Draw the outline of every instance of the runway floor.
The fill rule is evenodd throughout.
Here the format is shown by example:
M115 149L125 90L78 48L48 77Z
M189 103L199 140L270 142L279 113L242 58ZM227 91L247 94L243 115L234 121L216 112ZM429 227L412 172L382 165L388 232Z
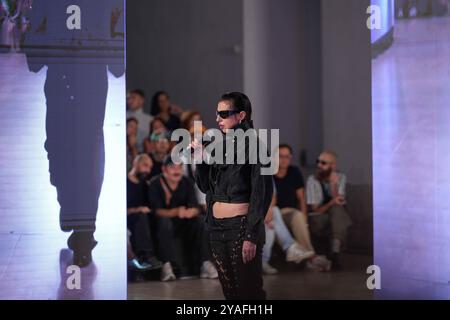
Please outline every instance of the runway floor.
M71 263L71 252L65 248L68 235L60 231L58 222L59 208L56 198L56 191L49 181L47 153L44 149L45 133L45 98L43 90L46 70L41 70L37 75L28 71L24 54L0 54L0 214L0 299L126 299L126 229L125 220L126 214L125 157L118 157L125 149L124 121L125 115L125 77L116 79L110 75L109 90L104 130L105 134L106 156L105 179L100 200L96 237L99 242L93 253L94 264L81 272L81 290L67 290L66 285L67 276L66 267Z
M286 265L283 262L279 268L280 273L276 275L264 276L264 289L266 290L268 299L296 300L301 299L371 299L373 292L367 289L366 283L367 277L366 268L373 263L370 256L348 254L343 257L344 271L323 273L309 271L293 264ZM135 300L169 299L192 300L219 300L223 298L219 280L197 279L192 280L179 280L172 282L148 281L141 281L128 284L128 299Z
M396 22L393 46L373 61L373 127L374 227L375 263L381 267L382 279L382 290L375 295L380 298L450 299L450 201L450 55L450 17L403 20Z

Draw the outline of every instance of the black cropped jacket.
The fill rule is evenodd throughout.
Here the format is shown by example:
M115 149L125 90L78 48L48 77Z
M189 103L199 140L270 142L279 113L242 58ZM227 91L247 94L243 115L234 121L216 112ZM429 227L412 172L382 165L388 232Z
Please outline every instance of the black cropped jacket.
M258 159L257 164L250 164L249 159L249 148L248 141L243 145L237 145L236 139L232 142L235 149L235 158L239 150L245 149L245 164L211 164L203 162L197 165L195 177L199 189L206 194L206 198L208 211L206 219L207 223L211 218L213 214L212 209L214 202L235 203L249 203L249 208L247 214L245 239L256 244L265 240L264 231L264 220L272 200L273 190L272 175L261 175L261 169L263 166ZM240 129L246 130L252 128L251 123L244 122L233 129ZM223 153L227 150L224 143Z

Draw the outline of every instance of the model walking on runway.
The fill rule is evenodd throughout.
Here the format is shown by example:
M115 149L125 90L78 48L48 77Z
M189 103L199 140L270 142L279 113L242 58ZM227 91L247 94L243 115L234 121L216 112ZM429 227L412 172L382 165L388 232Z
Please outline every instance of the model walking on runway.
M240 143L234 138L232 144L236 151L235 157L241 152L245 152L245 164L239 164L209 164L202 162L196 171L196 181L201 191L207 194L208 215L206 219L213 259L217 269L224 294L226 299L265 299L266 295L263 289L262 268L262 250L265 240L264 219L269 207L273 191L271 176L261 174L262 166L259 161L255 164L250 164L249 158L250 142ZM224 153L226 149L227 132L231 129L241 129L245 131L253 128L252 119L252 107L247 95L240 93L234 92L223 95L218 104L216 115L216 120L224 136ZM194 150L202 148L202 144L195 140L189 145Z

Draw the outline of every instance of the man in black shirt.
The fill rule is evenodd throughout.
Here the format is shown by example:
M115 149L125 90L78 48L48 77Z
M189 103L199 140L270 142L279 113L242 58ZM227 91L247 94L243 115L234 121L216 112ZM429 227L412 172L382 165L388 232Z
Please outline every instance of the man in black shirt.
M315 251L312 245L308 225L308 217L305 193L305 188L303 176L298 167L291 165L292 153L292 148L286 144L280 144L279 149L279 169L274 178L277 191L277 205L280 209L285 223L291 229L295 239L303 250L314 254L309 260L307 266L312 269L323 270L329 270L330 266L330 262L324 257L314 255Z
M152 163L148 155L143 154L136 157L133 163L133 167L128 175L127 184L127 227L131 234L130 240L132 249L135 257L129 260L129 266L134 269L141 270L150 270L157 269L162 267L162 263L155 257L152 239L150 232L148 216L150 212L150 208L148 196L148 187L146 179L151 170Z
M170 152L170 144L169 137L167 133L163 133L152 137L152 141L154 142L155 146L155 150L149 154L153 162L153 167L150 174L150 178L158 175L162 173L162 168L163 162L166 157Z
M200 278L218 278L217 271L210 261L210 253L207 236L205 231L203 218L199 215L200 211L193 183L190 179L184 177L182 164L174 164L169 156L163 161L162 173L152 178L149 186L150 204L155 213L158 255L164 264L161 276L162 281L176 280L172 267L175 265L180 268L180 278L187 278L200 270ZM179 248L181 253L177 254Z

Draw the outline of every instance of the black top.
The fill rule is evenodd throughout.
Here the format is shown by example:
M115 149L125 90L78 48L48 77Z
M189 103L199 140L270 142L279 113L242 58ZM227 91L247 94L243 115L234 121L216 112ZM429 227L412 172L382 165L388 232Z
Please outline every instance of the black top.
M248 143L238 146L234 138L235 155L236 157L240 149L245 148L245 162L240 164L212 164L200 163L197 167L195 174L197 184L200 190L205 193L208 207L207 221L212 217L212 209L214 202L237 203L249 203L249 208L247 214L246 239L254 243L260 241L264 234L264 219L269 208L273 192L272 176L268 175L261 175L262 164L258 161L255 165L249 162L249 148ZM247 130L252 127L247 123L241 124L234 129L240 129ZM224 153L226 150L226 143L224 138Z
M127 179L127 208L135 208L144 206L149 208L148 190L148 186L146 182L140 182L137 184L133 182L128 178Z
M277 205L280 209L288 207L291 208L298 208L299 204L296 193L297 190L305 187L304 182L303 176L301 172L298 167L294 166L289 166L286 175L282 178L274 176L275 183L277 191Z
M149 176L152 178L162 173L162 162L156 160L153 154L151 153L149 153L150 158L152 159L153 165L152 169Z
M170 114L170 116L168 120L167 121L163 121L168 131L173 131L181 127L181 122L179 117L173 114Z
M166 203L166 198L164 190L161 183L162 173L152 178L149 185L149 197L152 210L161 209L171 209L183 206L187 208L191 208L198 207L198 202L195 193L194 184L188 179L190 178L183 177L179 183L177 189L172 190L172 195L169 204Z

